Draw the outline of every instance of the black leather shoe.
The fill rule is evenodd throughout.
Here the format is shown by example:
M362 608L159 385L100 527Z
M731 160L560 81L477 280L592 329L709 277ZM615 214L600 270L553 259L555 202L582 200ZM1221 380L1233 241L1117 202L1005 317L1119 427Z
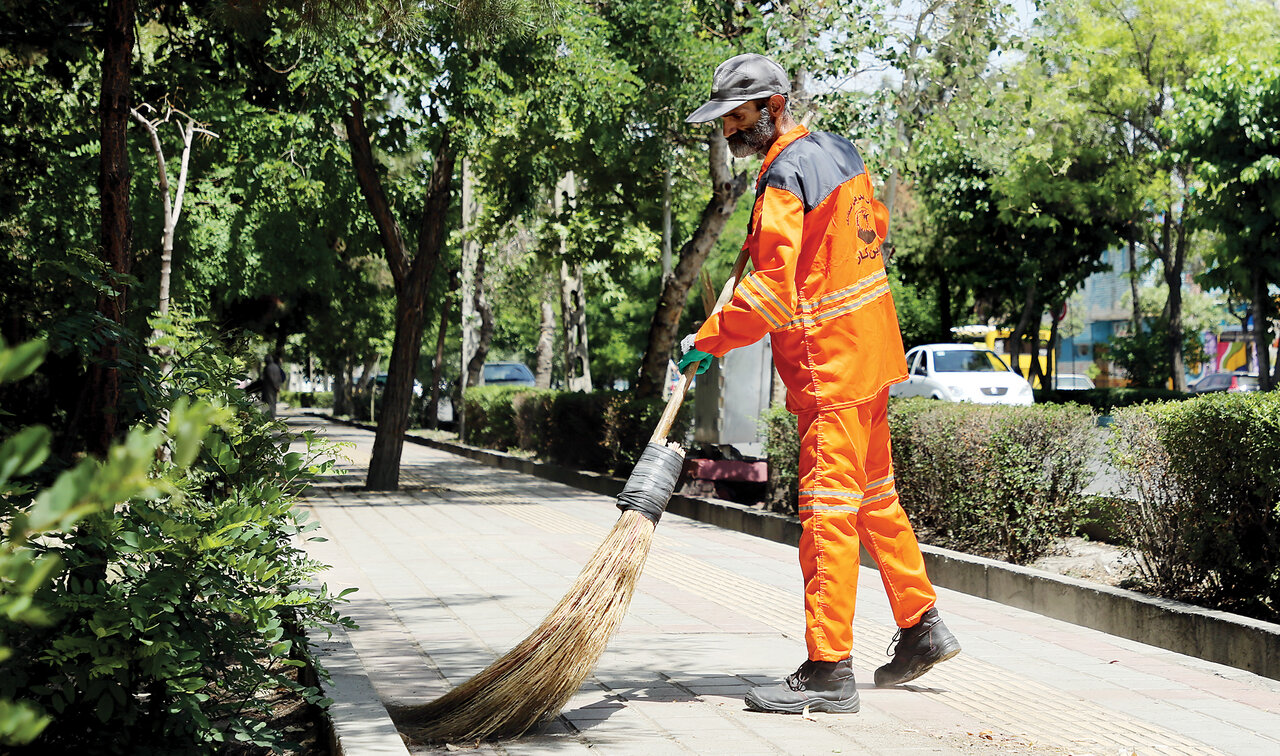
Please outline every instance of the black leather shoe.
M936 608L931 608L922 615L920 621L914 626L899 630L891 643L893 659L875 671L874 679L876 687L884 687L898 685L918 678L938 663L954 657L961 649L958 641L941 620Z
M744 700L749 708L757 711L781 713L803 713L806 707L812 712L852 713L860 710L860 699L856 688L851 658L835 662L806 661L780 685L756 687L747 693Z

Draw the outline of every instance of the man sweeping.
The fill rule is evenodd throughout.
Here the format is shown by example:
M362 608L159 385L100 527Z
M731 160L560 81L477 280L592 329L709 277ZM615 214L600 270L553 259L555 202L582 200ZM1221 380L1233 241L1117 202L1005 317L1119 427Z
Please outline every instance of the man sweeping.
M764 155L746 242L754 270L742 279L728 304L682 342L681 371L696 361L702 373L714 358L771 334L774 363L787 388L787 408L798 416L801 441L799 507L802 530L799 553L805 588L807 660L780 685L753 688L745 697L749 708L771 712L857 712L860 706L850 655L861 542L876 561L899 629L891 661L875 671L876 686L892 686L914 679L961 650L935 609L936 593L928 579L919 545L896 494L886 412L889 386L907 377L903 345L881 251L889 220L886 208L873 198L872 182L854 145L838 135L809 131L794 121L787 104L791 86L783 68L764 56L746 53L723 62L714 73L711 99L686 119L693 124L720 119L733 156Z

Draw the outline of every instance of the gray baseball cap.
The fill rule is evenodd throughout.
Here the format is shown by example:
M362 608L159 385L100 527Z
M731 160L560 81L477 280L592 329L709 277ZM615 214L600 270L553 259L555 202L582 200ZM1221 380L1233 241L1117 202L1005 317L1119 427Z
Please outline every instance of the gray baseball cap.
M744 103L778 94L790 96L790 82L784 69L777 62L758 54L749 53L735 56L721 63L714 72L711 99L687 117L686 123L704 123L720 117Z

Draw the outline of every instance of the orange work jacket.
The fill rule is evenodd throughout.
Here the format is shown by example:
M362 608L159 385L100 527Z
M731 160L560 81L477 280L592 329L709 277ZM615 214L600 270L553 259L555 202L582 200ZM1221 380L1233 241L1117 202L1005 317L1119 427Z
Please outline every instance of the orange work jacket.
M884 388L906 378L905 351L880 249L888 228L888 209L874 198L871 181L856 147L845 138L797 126L777 139L767 153L756 184L756 196L746 243L754 271L743 277L727 305L703 324L695 341L696 348L718 357L770 334L774 363L787 388L787 409L796 413L854 405L874 399Z

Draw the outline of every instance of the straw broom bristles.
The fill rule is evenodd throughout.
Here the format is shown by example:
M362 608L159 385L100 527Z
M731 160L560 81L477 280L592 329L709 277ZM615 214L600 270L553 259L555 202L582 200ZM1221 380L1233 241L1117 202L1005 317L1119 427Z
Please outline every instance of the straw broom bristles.
M558 713L591 671L624 617L647 558L659 513L650 518L633 507L626 508L567 593L530 636L478 674L435 701L403 711L397 721L410 737L423 742L467 742L493 737L516 737ZM699 366L695 363L688 366L675 387L649 443L664 445L686 391ZM750 256L744 246L712 312L718 312L730 298ZM672 476L664 492L650 489L651 494L662 494L661 509L677 480ZM652 477L641 481L641 487L653 482ZM677 451L679 444L666 444Z
M655 523L635 510L624 511L569 590L533 633L487 668L437 700L405 712L402 725L413 739L425 742L468 742L491 737L516 737L558 713L590 673L626 612L650 549Z

